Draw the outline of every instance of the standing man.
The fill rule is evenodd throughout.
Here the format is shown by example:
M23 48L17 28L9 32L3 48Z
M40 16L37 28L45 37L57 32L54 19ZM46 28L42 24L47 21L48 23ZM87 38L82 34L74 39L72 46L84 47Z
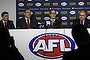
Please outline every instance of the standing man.
M60 28L61 26L61 21L56 19L56 14L57 16L56 11L55 9L51 9L49 13L50 19L45 21L45 28Z
M85 10L84 12L83 10L79 12L79 18L78 19L73 21L73 25L72 26L79 24L82 24L87 27L90 27L90 19L89 21L86 17L86 15Z
M28 28L32 29L30 28L34 29L38 28L38 24L37 20L34 20L36 19L32 16L31 11L29 8L26 8L24 12L24 17L20 18L17 23L17 28L20 29L30 29Z
M15 27L13 23L13 21L9 20L9 13L5 11L4 12L3 11L1 15L2 19L0 21L0 28L3 28L14 29Z

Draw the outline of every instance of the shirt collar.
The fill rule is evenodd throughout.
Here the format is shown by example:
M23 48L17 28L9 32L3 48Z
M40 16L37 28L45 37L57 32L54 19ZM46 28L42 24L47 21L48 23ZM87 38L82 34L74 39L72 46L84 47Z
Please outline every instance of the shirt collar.
M56 20L54 19L49 19L54 22Z
M85 20L82 20L82 21L84 25ZM81 25L81 21L80 19L80 23Z
M2 20L3 23L8 22L2 19Z
M27 17L25 17L26 23L27 21ZM29 22L30 24L30 20L29 18Z

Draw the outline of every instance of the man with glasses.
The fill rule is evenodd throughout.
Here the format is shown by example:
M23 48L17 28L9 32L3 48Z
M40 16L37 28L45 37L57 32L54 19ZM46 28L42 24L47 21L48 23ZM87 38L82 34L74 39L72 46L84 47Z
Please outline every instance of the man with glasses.
M56 19L56 16L57 14L55 9L51 9L49 12L50 19L45 21L45 28L49 28L47 29L51 28L50 29L60 28L61 26L61 21Z

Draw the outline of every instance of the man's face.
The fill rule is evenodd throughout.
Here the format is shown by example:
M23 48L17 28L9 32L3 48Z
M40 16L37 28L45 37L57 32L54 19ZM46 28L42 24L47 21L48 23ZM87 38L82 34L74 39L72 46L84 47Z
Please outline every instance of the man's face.
M52 10L49 15L50 15L51 20L52 19L55 19L56 17L56 11Z
M4 14L2 17L2 19L6 21L9 20L9 14Z
M29 18L30 20L31 15L31 11L30 10L26 10L24 13L25 17Z
M80 12L79 17L80 20L85 20L86 16L85 12Z

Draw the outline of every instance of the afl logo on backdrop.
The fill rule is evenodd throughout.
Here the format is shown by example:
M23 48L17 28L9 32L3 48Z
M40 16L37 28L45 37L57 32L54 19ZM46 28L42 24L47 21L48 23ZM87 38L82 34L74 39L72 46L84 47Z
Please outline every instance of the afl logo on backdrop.
M63 34L57 33L44 33L46 34L42 34L35 37L30 41L29 46L30 51L37 56L44 58L46 58L53 59L51 58L55 59L53 58L58 58L62 57L63 53L66 51L74 50L75 48L75 42L69 37Z

